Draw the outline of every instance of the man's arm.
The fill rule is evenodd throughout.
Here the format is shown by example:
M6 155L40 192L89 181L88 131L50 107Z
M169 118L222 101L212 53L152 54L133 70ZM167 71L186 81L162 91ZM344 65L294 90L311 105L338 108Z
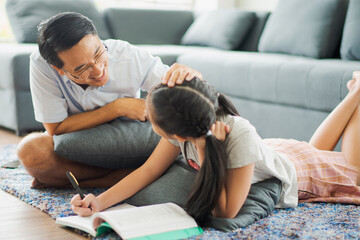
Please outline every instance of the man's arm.
M122 116L135 120L146 121L145 106L145 100L133 98L120 98L96 110L77 114L67 118L63 121L58 123L43 123L44 127L51 136L92 128ZM162 83L166 84L170 87L175 85L175 83L180 84L185 80L190 80L195 76L202 79L201 73L184 65L174 64L162 78Z
M145 107L145 99L129 98L120 98L98 109L70 116L61 122L57 123L43 123L46 130L51 136L56 135L87 129L95 127L119 117L125 117L136 120L144 121L146 120Z

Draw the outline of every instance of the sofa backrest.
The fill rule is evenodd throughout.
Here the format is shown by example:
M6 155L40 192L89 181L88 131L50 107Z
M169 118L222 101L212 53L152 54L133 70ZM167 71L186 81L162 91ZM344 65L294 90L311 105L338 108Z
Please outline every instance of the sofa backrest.
M317 58L333 58L339 55L339 48L346 15L348 7L348 0L311 0L311 4L304 4L304 0L280 0L276 7L269 18L260 39L258 48L260 52L275 53L279 53Z
M247 36L244 40L243 42L237 50L244 51L258 51L258 44L259 40L264 28L269 16L270 16L270 12L255 12L255 19L250 30L247 34Z
M193 12L184 10L169 10L147 9L134 9L114 8L110 8L104 10L105 19L113 38L120 39L130 42L132 44L180 44L180 41L185 32L194 20Z
M41 21L61 12L68 12L68 11L81 13L92 20L96 28L101 39L106 39L111 37L102 15L100 11L96 8L95 3L91 0L64 0L60 1L48 0L7 0L6 5L6 9L10 24L17 41L20 43L37 43L37 26Z

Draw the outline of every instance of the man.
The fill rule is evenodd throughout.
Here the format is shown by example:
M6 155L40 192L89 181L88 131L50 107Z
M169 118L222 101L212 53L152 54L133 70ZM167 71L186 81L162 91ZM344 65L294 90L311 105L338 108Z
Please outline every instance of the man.
M54 146L58 141L66 141L66 136L76 132L80 134L77 143L81 146L86 145L86 141L92 130L120 117L125 117L132 120L146 121L145 101L139 98L139 90L147 91L162 79L163 83L173 86L176 82L181 83L185 78L189 80L196 76L202 78L201 74L183 65L175 64L170 68L162 63L160 59L152 56L145 51L120 40L111 40L101 41L93 24L89 19L79 13L61 13L39 24L38 49L30 56L30 84L36 120L43 123L47 133L34 133L27 136L19 144L17 153L24 166L33 178L32 187L56 186L60 187L68 185L65 172L71 170L84 186L110 186L133 169L120 169L116 170L102 167L104 163L101 157L96 160L96 164L88 164L75 159L71 160L55 153ZM98 141L111 145L113 140L102 137ZM116 127L121 128L126 127L126 122L115 121ZM139 127L144 128L144 124L138 123ZM84 130L89 129L90 133Z

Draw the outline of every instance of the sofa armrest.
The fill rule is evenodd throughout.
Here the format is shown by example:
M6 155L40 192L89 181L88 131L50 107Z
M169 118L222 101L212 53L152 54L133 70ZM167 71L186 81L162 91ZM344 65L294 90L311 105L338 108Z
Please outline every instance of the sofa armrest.
M135 9L113 8L107 8L104 12L106 22L114 38L124 40L129 42L132 44L179 44L182 37L194 19L193 12L184 10L169 10L147 9Z
M6 89L25 90L29 91L29 57L32 52L37 48L37 44L0 44L0 71L1 75L0 82L0 89Z
M0 126L15 130L18 135L23 135L32 130L42 130L43 128L42 124L35 121L33 107L31 97L29 81L29 57L32 52L37 46L37 44L17 44L0 44L0 71L1 75L0 80L0 112L4 113L0 119Z

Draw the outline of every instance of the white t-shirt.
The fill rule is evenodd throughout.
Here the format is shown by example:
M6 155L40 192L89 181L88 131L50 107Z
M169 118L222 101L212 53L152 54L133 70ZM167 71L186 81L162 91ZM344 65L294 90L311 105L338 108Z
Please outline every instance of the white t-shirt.
M298 203L298 193L296 169L290 159L286 156L277 152L272 148L265 144L257 133L255 128L245 119L241 117L228 115L222 121L231 126L231 131L225 141L225 147L228 154L227 167L228 169L239 168L254 163L255 166L252 180L252 184L274 177L275 177L282 181L282 193L279 201L276 207L281 208L296 207ZM199 165L198 155L195 147L191 142L187 142L186 157L193 160ZM175 145L180 147L185 158L184 144L176 141L170 141Z
M161 62L160 58L154 57L146 51L121 40L107 40L102 42L108 47L108 61L109 81L104 85L99 87L89 86L85 90L65 76L59 75L57 71L41 57L38 49L33 52L30 57L30 85L36 120L43 123L54 123L61 122L69 116L79 113L96 109L101 107L119 98L136 97L140 97L140 90L147 91L161 81L161 77L165 74L169 67Z

